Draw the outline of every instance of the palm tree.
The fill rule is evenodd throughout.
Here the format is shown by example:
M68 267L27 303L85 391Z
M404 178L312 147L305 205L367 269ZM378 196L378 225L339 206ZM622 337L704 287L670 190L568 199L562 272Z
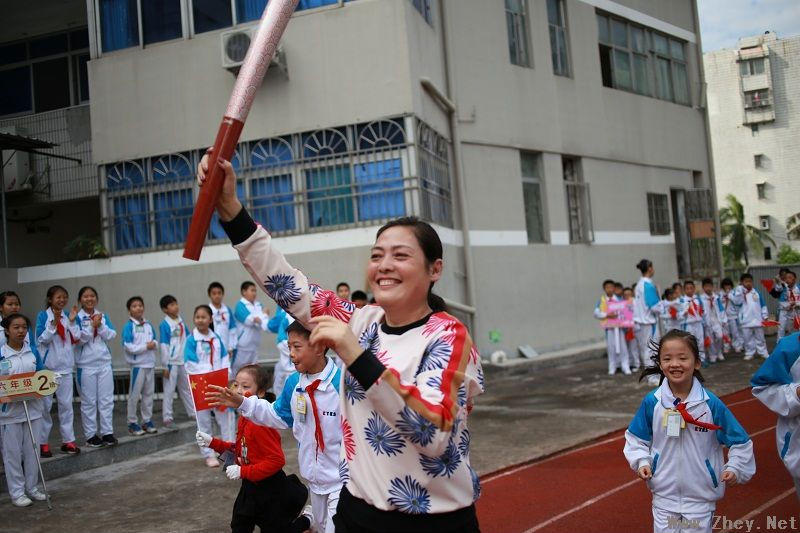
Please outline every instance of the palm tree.
M800 239L800 212L799 212L787 218L786 222L787 234L788 239Z
M719 216L724 255L733 263L737 263L743 259L745 267L749 265L748 251L757 252L763 251L765 240L775 246L775 242L768 233L754 226L745 223L744 208L734 195L730 194L726 197L727 206L720 209Z

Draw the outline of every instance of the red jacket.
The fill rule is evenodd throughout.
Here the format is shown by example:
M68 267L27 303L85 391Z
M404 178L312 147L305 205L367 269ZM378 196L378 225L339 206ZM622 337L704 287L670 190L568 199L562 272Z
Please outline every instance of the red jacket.
M216 452L221 454L230 449L236 456L237 462L241 467L241 478L256 482L267 478L278 472L285 464L285 459L282 448L280 434L274 429L259 425L241 416L238 422L236 439L235 443L226 442L217 438L213 438L209 447Z

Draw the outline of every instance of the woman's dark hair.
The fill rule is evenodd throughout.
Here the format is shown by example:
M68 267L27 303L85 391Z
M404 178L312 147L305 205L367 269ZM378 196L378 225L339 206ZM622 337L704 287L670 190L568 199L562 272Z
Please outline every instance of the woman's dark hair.
M202 309L206 311L210 318L212 318L211 322L209 326L210 330L214 332L213 314L212 310L210 306L205 304L200 304L202 305L199 305L195 308L192 316L194 317L198 310Z
M269 387L269 377L267 372L258 364L249 364L242 367L238 370L237 375L240 373L245 372L251 375L255 382L257 387L257 391L262 391L266 392Z
M69 297L68 291L64 287L60 285L54 285L49 288L46 293L46 306L50 306L52 304L52 300L55 295L58 291L62 291Z
M30 330L31 326L31 323L27 316L20 313L12 313L5 317L0 321L0 325L3 329L7 331L13 321L21 317L25 322L28 329Z
M646 259L642 259L638 264L637 262L636 268L643 274L645 274L650 267L652 266L652 262L650 260Z
M431 225L418 219L417 217L403 217L390 221L383 226L377 231L376 240L385 231L390 228L398 226L408 227L412 230L425 256L426 262L426 267L432 265L435 261L443 258L443 247L440 239L437 233ZM427 299L429 306L433 312L446 312L447 308L444 299L432 292L434 282L430 283Z
M660 355L663 344L667 341L679 339L685 342L694 356L695 360L700 360L698 342L694 335L684 331L673 329L663 335L659 341L651 340L648 347L655 354L651 356L652 365L644 367L638 380L641 381L647 376L652 375L659 375L660 379L659 383L663 382L665 376L661 370L660 365ZM693 375L701 382L705 381L699 370L695 369Z
M83 286L78 292L78 299L79 301L82 297L82 296L87 290L91 290L95 295L95 296L99 301L99 296L97 292L93 287L89 286Z
M6 301L9 297L16 297L21 306L21 300L19 296L16 292L12 291L8 290L10 291L6 291L0 292L0 306L4 305Z

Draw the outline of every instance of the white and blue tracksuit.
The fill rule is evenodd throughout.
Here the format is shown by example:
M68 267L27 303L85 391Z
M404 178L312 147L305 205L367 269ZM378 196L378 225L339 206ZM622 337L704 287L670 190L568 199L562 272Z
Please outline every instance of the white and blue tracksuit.
M270 318L267 324L269 331L277 335L276 343L279 353L279 359L274 368L273 377L273 393L277 395L283 390L283 386L286 380L295 370L294 364L291 361L286 328L295 320L283 310L279 305L273 317Z
M258 362L261 337L262 332L267 331L269 316L264 311L260 302L256 301L252 303L242 297L235 307L235 319L237 323L238 337L236 354L231 365L232 377L243 366ZM260 323L255 322L256 318L260 319Z
M187 339L184 350L184 363L187 373L191 375L202 374L223 369L230 370L230 357L220 336L209 329L205 334L201 333L195 328L192 333ZM234 442L236 428L234 411L230 408L223 412L216 410L205 409L196 412L198 430L214 436L212 416L216 419L219 426L222 439L228 442ZM202 448L201 452L206 458L214 457L214 451L210 448Z
M179 315L176 320L169 316L165 316L159 326L159 334L161 357L161 361L168 374L163 380L163 388L162 415L165 423L174 420L173 407L173 402L176 389L187 413L190 418L194 417L194 407L187 373L184 367L184 347L189 333L183 320Z
M724 360L723 351L729 349L728 345L730 341L725 331L725 326L727 322L727 317L723 303L721 294L712 292L711 296L703 292L701 296L705 312L704 317L704 326L706 337L710 339L710 344L708 348L708 356L710 361L714 363L717 359Z
M221 338L226 347L227 351L232 355L237 346L237 325L233 310L228 306L223 303L220 308L216 308L212 302L208 304L212 311L212 317L214 325L214 330Z
M745 357L752 357L756 352L764 357L768 357L762 322L767 319L768 313L764 298L757 289L746 290L743 286L739 286L732 292L731 299L739 308L739 323L742 329Z
M634 322L636 326L636 335L642 366L652 366L651 357L655 354L650 346L651 341L657 342L660 337L658 330L658 319L660 311L660 298L652 279L643 276L637 283L634 292Z
M63 443L75 442L73 403L73 368L75 364L75 350L68 317L66 312L61 313L60 320L64 338L58 332L52 308L48 308L37 315L35 333L40 353L44 366L60 376L60 381L55 393L58 408L60 433ZM40 427L39 442L44 444L48 442L53 423L50 413L53 401L53 395L49 395L42 398L43 407Z
M2 443L2 457L8 490L12 501L37 488L38 473L37 464L38 444L31 441L31 435L27 424L23 402L19 401L0 404L0 439ZM33 345L26 342L18 352L5 343L0 349L0 374L9 375L38 371L43 367L38 355L33 352ZM27 400L28 412L35 436L41 418L43 405L41 400Z
M706 531L711 531L710 519L716 507L716 501L724 497L725 485L721 480L722 473L727 470L735 474L739 483L746 483L756 473L752 441L727 407L695 378L686 402L688 413L699 421L722 426L719 430L710 430L686 422L677 437L666 436L666 413L676 405L676 399L665 379L658 388L646 395L625 434L624 454L633 471L649 465L653 476L647 483L653 495L655 531L665 530L659 523L665 514L707 522ZM728 447L728 462L724 463L723 446Z
M692 334L696 339L700 353L701 361L706 361L704 321L704 316L706 312L701 298L696 294L691 297L684 295L679 298L679 301L685 310L685 312L681 326L681 330Z
M719 294L724 307L727 320L726 327L733 349L737 351L742 351L744 345L743 334L739 320L740 305L735 304L732 297L735 289Z
M70 330L73 336L78 341L75 352L76 374L76 381L81 399L81 418L85 436L88 439L96 435L100 436L113 435L112 417L113 413L114 389L112 358L107 342L115 338L117 334L108 316L95 309L91 316L82 308ZM91 317L98 313L102 315L100 326L95 329ZM97 423L99 413L99 434Z
M779 416L776 428L776 441L778 454L794 480L798 495L800 499L800 429L800 400L797 393L800 388L800 333L794 333L782 339L777 345L770 356L753 376L751 382L753 395Z
M662 320L664 333L668 332L674 329L681 330L686 314L686 308L677 297L675 300L662 300L660 310L661 308L660 316Z
M154 389L154 370L158 348L148 348L147 344L156 340L156 334L155 329L149 321L144 319L140 322L132 317L124 325L122 336L122 342L126 360L131 367L129 393L127 409L127 418L128 424L134 424L138 422L136 411L137 405L141 399L141 410L142 422L146 424L152 420Z
M778 341L786 335L787 330L790 332L795 331L794 323L797 316L800 316L800 288L796 284L791 287L785 285L779 296L778 301L780 311L779 316Z
M609 297L604 293L596 304L594 311L594 317L599 320L603 320L603 326L605 329L605 334L608 358L608 373L613 375L619 366L625 374L630 374L629 356L624 333L621 328L609 328L605 327L608 311L608 301L622 301L615 295Z
M339 473L340 451L343 438L340 416L340 401L339 390L341 379L341 370L329 356L326 365L322 372L313 375L294 373L288 378L278 399L273 403L251 396L245 399L239 408L240 414L258 424L280 429L291 428L298 445L298 458L300 473L309 483L315 531L333 532L332 521L342 484ZM317 380L321 380L314 393L317 410L315 414L307 388ZM315 434L317 416L319 416L324 450L319 449Z

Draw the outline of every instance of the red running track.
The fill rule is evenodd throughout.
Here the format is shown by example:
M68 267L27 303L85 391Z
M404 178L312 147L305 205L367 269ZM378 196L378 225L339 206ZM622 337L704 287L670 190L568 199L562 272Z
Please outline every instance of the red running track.
M485 533L526 532L598 532L621 531L639 532L652 531L651 492L629 467L623 455L624 429L597 440L537 461L485 475L482 479L482 495L477 504L480 526ZM724 524L721 517L713 531L735 530L732 522L739 519L754 520L751 531L766 531L778 527L766 519L794 521L794 531L800 530L799 505L791 478L778 457L775 439L775 428L777 417L752 396L749 388L726 396L723 400L750 435L754 443L757 473L748 484L728 487L724 498L717 504L716 515L732 521ZM747 531L742 523L740 531Z

